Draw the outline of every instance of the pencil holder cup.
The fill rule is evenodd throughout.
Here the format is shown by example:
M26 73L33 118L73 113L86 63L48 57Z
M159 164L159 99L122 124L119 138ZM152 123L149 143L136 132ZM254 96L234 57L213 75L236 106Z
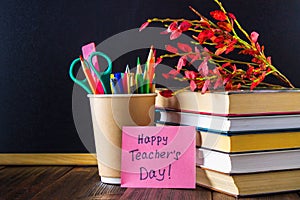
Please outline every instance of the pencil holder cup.
M154 109L156 93L151 93L149 94L129 94L97 95L88 95L90 102L90 104L92 119L96 150L99 174L103 183L116 184L120 184L121 159L122 127L125 126L149 126L154 125L154 115L155 109Z

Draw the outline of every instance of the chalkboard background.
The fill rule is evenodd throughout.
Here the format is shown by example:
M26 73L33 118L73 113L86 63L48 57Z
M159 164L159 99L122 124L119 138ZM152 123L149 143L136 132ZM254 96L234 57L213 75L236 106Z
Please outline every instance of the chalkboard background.
M217 7L212 0L191 0L187 1L177 0L133 0L113 1L93 0L85 1L79 0L49 1L27 0L6 0L1 2L0 35L0 61L1 65L0 80L1 97L0 102L0 153L41 153L48 152L53 153L62 152L69 153L88 152L81 141L74 124L72 112L72 96L73 84L68 75L69 66L72 60L81 53L81 46L92 41L97 44L116 34L129 29L138 28L146 19L154 17L195 18L195 16L187 7L191 5L202 13L208 15L209 11L216 9ZM266 54L271 55L274 65L293 82L295 86L300 87L300 72L299 68L300 58L300 41L299 37L300 29L300 0L274 0L270 1L260 0L224 0L223 3L226 9L236 15L239 21L248 32L255 30L260 34L259 42L266 46ZM126 59L120 59L113 64L124 67L127 63ZM92 128L85 133L92 138ZM85 93L81 92L84 99Z

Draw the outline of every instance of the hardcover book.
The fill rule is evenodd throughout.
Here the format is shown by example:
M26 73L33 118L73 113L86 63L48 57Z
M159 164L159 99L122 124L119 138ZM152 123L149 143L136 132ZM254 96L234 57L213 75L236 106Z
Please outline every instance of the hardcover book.
M269 172L256 173L248 174L240 174L232 175L197 167L196 170L196 181L198 185L220 192L222 192L234 196L243 196L260 195L264 194L285 192L292 191L300 191L300 169Z
M261 116L263 115L255 116L218 116L199 114L188 112L183 112L171 110L156 109L156 111L159 115L157 122L161 123L165 123L171 125L183 125L196 126L200 130L206 130L211 132L232 133L252 132L263 131L272 131L277 130L277 131L289 129L290 130L300 130L300 115L269 115Z
M205 168L224 173L234 174L249 173L261 172L283 170L300 169L300 149L287 150L267 151L256 152L246 153L228 153L220 152L203 148L198 148L196 151L196 165Z
M156 108L173 109L179 111L191 112L224 116L244 116L255 115L278 114L300 114L300 89L269 90L237 91L211 92L206 92L204 95L199 92L183 91L172 97L167 98L158 93L163 89L157 89L158 95L156 99Z

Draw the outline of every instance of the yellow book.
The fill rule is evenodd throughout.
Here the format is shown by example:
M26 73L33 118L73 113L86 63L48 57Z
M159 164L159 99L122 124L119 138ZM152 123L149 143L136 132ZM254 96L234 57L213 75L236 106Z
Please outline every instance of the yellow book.
M285 192L292 191L300 191L300 169L292 170L277 171L273 172L267 172L247 174L240 174L232 175L218 172L198 167L196 169L196 181L197 185L203 186L211 189L217 191L225 193L234 196L242 196L259 195L264 194Z
M294 132L279 132L257 133L245 134L225 135L221 134L202 131L199 131L200 137L199 136L200 141L197 143L202 147L206 147L204 148L212 149L224 152L242 152L259 151L270 150L285 149L289 149L300 148L300 131Z

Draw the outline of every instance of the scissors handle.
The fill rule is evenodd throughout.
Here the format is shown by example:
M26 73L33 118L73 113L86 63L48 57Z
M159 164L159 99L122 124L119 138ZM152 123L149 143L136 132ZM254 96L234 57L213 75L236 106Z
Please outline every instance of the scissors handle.
M100 81L103 87L105 94L109 94L111 93L110 82L110 75L112 71L112 62L110 58L105 54L101 52L97 51L96 52L92 52L89 57L89 61L90 67ZM107 62L108 66L106 70L104 72L100 72L95 69L95 66L94 66L92 61L94 56L100 56L104 58Z
M76 79L76 78L73 73L74 66L79 62L80 62L80 58L75 59L72 63L71 63L69 71L69 75L72 80L77 84L83 88L88 94L91 94L92 92L87 84L87 79L80 80Z

